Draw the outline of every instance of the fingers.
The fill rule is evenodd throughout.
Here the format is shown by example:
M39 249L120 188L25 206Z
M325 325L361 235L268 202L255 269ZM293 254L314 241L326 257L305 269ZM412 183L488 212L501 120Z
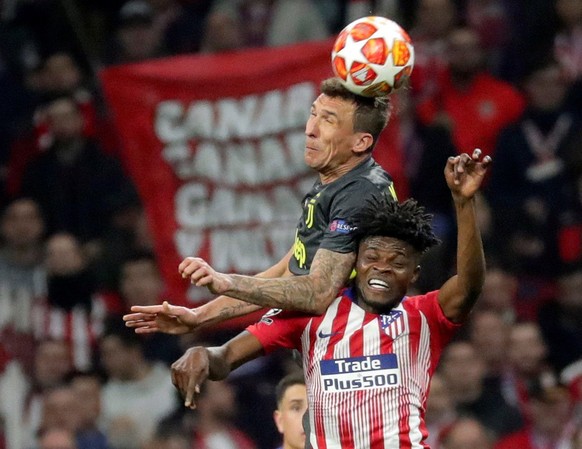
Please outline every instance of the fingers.
M200 393L200 387L197 380L192 376L190 376L186 390L185 399L185 406L192 409L196 408L194 400L194 395Z
M162 306L161 305L157 305L143 306L135 305L130 308L132 312L148 314L155 314L161 312L162 308Z

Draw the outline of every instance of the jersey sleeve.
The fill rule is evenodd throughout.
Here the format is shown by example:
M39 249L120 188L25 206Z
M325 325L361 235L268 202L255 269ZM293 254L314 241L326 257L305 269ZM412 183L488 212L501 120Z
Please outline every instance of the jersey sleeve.
M463 325L460 323L454 323L445 316L438 300L439 291L435 290L424 295L415 296L407 299L426 316L431 332L431 345L440 352L444 347L453 337L456 332Z
M392 199L388 192L383 193L374 185L366 180L362 179L347 185L335 195L331 205L328 225L323 237L320 247L321 248L341 253L355 252L357 248L353 237L354 223L354 218L358 215L362 208L370 202L376 203L380 201L386 201L387 198Z
M267 354L279 348L295 349L300 350L301 346L300 338L310 317L302 313L287 311L280 309L272 309L263 316L259 322L248 327L246 330L255 336L259 341Z

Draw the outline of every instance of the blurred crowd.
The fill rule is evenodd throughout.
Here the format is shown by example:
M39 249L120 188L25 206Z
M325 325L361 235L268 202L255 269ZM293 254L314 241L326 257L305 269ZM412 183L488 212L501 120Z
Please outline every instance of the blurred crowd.
M253 449L273 449L281 442L272 418L276 381L297 368L288 353L270 356L234 373L228 381L208 384L195 411L185 410L170 381L169 366L193 342L224 342L233 331L225 330L184 337L164 335L138 336L124 326L120 318L133 304L157 304L164 296L164 287L142 203L121 159L121 145L99 88L98 73L102 67L185 53L216 53L260 46L276 46L332 37L354 18L372 14L394 18L408 30L415 44L416 62L410 87L394 94L395 113L390 127L391 149L402 154L404 176L396 190L417 199L432 213L442 244L426 255L417 291L433 290L447 278L454 263L454 218L442 170L447 157L479 147L495 161L477 208L489 265L484 291L469 322L445 352L431 388L426 415L432 449L582 449L582 0L106 0L91 2L69 0L3 0L0 9L0 449Z

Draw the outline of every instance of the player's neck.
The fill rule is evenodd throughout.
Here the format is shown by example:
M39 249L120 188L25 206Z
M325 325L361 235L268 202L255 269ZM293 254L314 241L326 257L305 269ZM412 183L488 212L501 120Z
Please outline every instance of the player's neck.
M333 182L339 179L345 175L359 165L368 160L371 156L370 154L366 154L360 157L354 157L342 164L337 166L330 169L319 172L320 182L323 184L328 184Z

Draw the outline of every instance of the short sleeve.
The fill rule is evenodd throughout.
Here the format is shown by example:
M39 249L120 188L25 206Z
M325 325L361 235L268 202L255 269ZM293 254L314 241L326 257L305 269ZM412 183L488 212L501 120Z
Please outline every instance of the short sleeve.
M259 322L248 327L246 330L255 336L259 340L266 354L280 348L296 349L300 351L301 345L300 339L310 317L304 314L296 312L284 311L281 309L272 309L263 316Z
M384 195L377 187L367 180L361 180L358 182L354 182L346 186L336 194L331 204L329 219L329 223L323 237L320 248L342 253L355 252L357 248L353 237L354 223L354 219L359 213L362 208L370 202L376 202L385 201L389 195Z

